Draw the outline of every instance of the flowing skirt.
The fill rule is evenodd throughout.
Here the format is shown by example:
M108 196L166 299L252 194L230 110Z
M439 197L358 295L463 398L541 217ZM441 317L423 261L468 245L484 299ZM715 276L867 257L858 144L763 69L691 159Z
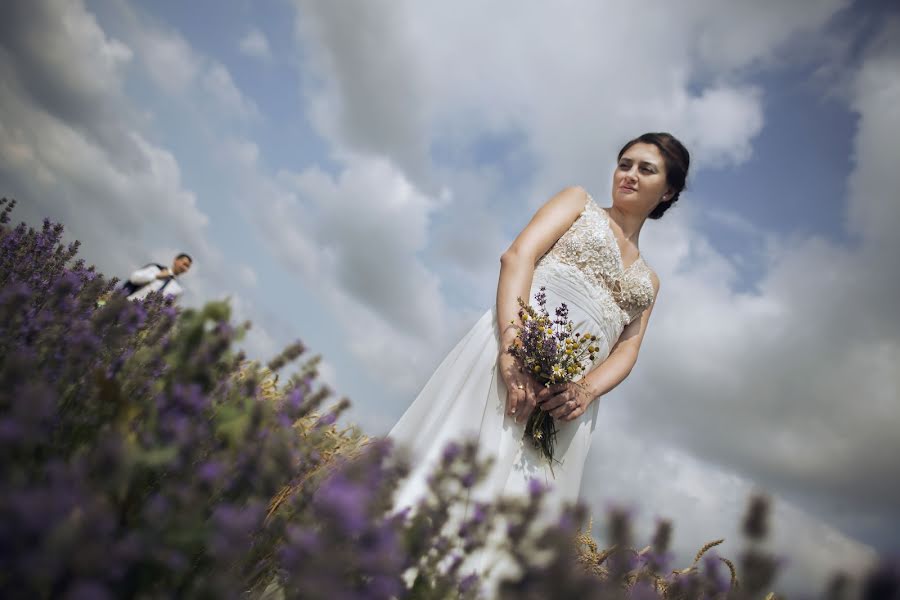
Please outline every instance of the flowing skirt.
M397 447L405 448L412 461L409 476L402 482L394 497L395 510L414 505L428 492L427 478L439 462L445 447L451 440L477 439L479 459L493 458L493 464L485 479L472 489L462 516L468 517L474 501L491 501L501 496L528 496L530 479L536 478L548 488L544 501L545 512L542 518L554 520L565 503L577 500L598 411L598 402L592 402L585 413L573 421L559 421L553 470L523 436L525 425L506 415L507 388L499 372L500 340L495 305L486 311L443 360L411 405L388 434ZM611 339L616 340L622 324L604 315L596 300L595 291L587 289L582 280L549 270L536 270L529 297L535 307L534 294L545 285L546 307L552 318L556 307L565 302L576 331L597 335L599 349L585 374L609 355ZM498 553L488 551L468 558L465 564L481 576L490 563L494 565L490 578L485 578L485 590L489 590L498 577L515 575L515 568Z

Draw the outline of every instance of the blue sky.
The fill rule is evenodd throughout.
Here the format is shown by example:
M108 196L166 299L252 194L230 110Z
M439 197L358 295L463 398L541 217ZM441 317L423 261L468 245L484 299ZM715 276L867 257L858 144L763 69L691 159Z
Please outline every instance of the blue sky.
M790 577L820 573L839 556L863 562L875 551L900 551L900 491L890 457L898 454L900 325L894 311L899 285L884 276L898 252L897 142L900 131L900 11L886 3L837 0L754 3L693 0L674 10L670 3L567 2L549 7L516 3L318 3L304 0L163 2L44 0L12 4L0 30L0 181L3 194L20 199L19 218L53 217L84 243L83 255L108 273L124 276L134 267L186 250L197 260L186 280L186 305L229 296L238 317L255 323L245 346L263 359L297 338L324 358L322 378L355 404L350 418L374 435L387 432L440 361L494 300L501 253L542 203L567 184L582 184L605 207L616 149L629 138L649 130L669 130L688 144L693 158L688 188L673 211L642 229L641 251L662 280L661 294L637 366L628 380L605 397L582 495L598 513L606 500L628 499L638 506L648 532L656 513L676 518L679 549L687 557L707 540L732 534L748 490L757 485L775 494L784 550L807 556Z

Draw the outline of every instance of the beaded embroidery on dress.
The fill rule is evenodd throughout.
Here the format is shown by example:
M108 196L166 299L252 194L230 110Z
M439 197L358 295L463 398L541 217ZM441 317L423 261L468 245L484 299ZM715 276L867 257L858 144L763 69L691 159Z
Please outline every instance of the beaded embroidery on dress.
M428 477L440 460L448 442L475 438L480 458L494 462L486 477L470 489L466 502L455 511L455 519L471 518L475 502L490 502L501 496L527 496L532 478L550 487L544 500L545 511L538 519L553 520L565 503L577 501L600 402L593 402L578 419L558 422L555 457L561 462L551 469L530 443L523 442L525 425L506 415L507 388L497 366L501 350L496 304L492 304L442 361L388 436L410 459L410 473L396 490L393 501L395 511L414 506L428 491ZM588 194L585 207L570 227L537 262L528 299L530 303L541 286L545 286L548 308L566 302L575 330L597 336L595 360L584 372L589 372L606 359L627 324L635 319L654 299L650 270L641 256L626 268L606 213ZM461 571L484 575L483 592L492 598L498 578L516 575L517 568L502 549L502 536L487 551L468 555Z
M653 284L650 278L650 269L641 255L630 265L624 266L618 244L610 227L608 214L588 193L585 207L572 225L536 264L536 275L539 270L557 270L582 279L587 287L595 288L597 299L603 306L610 318L614 318L616 312L620 312L626 326L652 303L654 296Z

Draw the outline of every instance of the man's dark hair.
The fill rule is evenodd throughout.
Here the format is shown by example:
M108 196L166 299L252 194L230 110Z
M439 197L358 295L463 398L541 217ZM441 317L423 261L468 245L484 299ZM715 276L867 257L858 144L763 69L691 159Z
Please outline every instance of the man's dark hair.
M175 257L175 261L183 257L186 257L192 263L193 263L193 259L192 258L189 254L185 253L180 253Z

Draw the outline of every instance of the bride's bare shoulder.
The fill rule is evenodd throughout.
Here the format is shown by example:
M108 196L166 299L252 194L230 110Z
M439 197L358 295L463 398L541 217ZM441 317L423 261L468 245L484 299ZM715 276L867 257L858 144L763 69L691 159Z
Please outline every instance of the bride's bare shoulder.
M549 198L538 210L535 215L537 217L545 217L547 213L551 213L564 221L568 221L567 227L586 209L591 198L585 188L579 185L570 185L563 188L558 192Z
M574 205L581 209L582 209L587 205L588 201L592 199L590 195L583 186L575 184L567 186L560 191L559 194L564 196Z
M590 195L585 188L579 185L570 185L565 187L547 200L544 204L537 212L535 216L546 218L546 213L552 213L557 220L564 224L566 228L574 222L587 206L590 199Z
M555 194L536 211L530 221L513 242L506 253L526 256L535 261L549 249L578 218L586 207L589 196L584 188L575 184L564 188Z

